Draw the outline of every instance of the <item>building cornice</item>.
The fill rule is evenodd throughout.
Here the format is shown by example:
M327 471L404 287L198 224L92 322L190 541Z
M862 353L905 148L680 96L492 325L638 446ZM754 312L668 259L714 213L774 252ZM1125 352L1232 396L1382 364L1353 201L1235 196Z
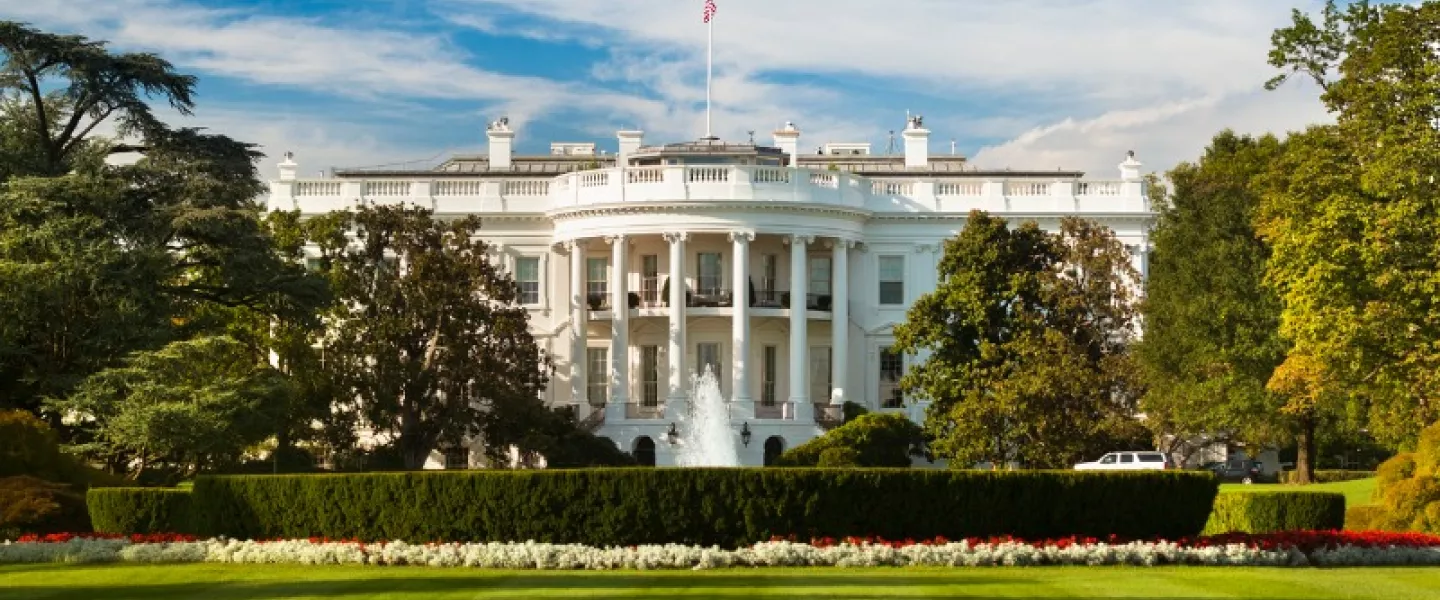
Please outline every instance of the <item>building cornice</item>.
M649 202L596 204L577 207L567 207L550 211L546 215L556 221L631 214L649 214L673 212L695 212L796 213L848 218L862 223L876 213L861 208L809 203L743 201L684 201L678 202Z

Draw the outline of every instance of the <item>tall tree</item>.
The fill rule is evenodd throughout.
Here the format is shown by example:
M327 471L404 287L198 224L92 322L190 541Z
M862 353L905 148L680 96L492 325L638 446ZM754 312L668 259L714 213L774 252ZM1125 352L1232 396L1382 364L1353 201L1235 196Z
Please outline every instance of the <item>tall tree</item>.
M937 289L919 298L895 333L897 351L929 356L902 379L903 388L933 401L925 422L935 455L962 464L984 461L999 465L1014 459L1034 466L1055 467L1071 463L1126 430L1135 430L1126 349L1133 336L1133 292L1139 280L1125 249L1107 229L1079 219L1066 218L1057 234L1048 234L1030 222L1011 229L1003 219L974 210L958 237L946 242Z
M525 447L535 428L548 422L549 413L538 398L548 381L549 363L529 331L528 312L518 303L518 287L512 278L486 256L487 245L478 238L480 222L477 216L447 222L435 220L427 209L390 206L362 207L355 212L332 215L333 226L315 239L330 266L337 298L326 348L328 364L341 384L342 396L356 399L355 409L376 433L390 435L407 468L419 468L440 444L455 444L470 436L480 436L490 457L500 459L513 444L525 453L542 449Z
M1338 120L1333 126L1315 127L1289 141L1285 160L1275 169L1262 204L1261 232L1275 249L1267 277L1283 300L1282 333L1295 344L1290 359L1278 372L1271 387L1292 394L1292 405L1369 420L1369 428L1380 440L1400 446L1412 444L1421 426L1440 417L1440 294L1440 190L1433 177L1439 168L1440 89L1434 82L1440 59L1432 49L1440 42L1440 2L1375 6L1360 0L1340 10L1332 0L1315 19L1296 11L1292 25L1275 31L1270 63L1283 71L1267 85L1272 88L1297 75L1320 85L1322 101Z
M188 113L195 80L152 54L111 54L102 42L46 33L8 21L0 24L0 172L0 288L7 291L0 299L0 405L40 412L43 398L65 398L82 379L133 351L157 349L166 342L195 334L191 314L209 305L253 308L272 314L302 318L324 299L325 285L276 252L258 217L261 186L253 163L258 155L250 145L192 129L169 129L154 116L147 100L158 99ZM93 136L98 122L113 121L122 133L139 141L126 146ZM129 166L108 166L100 159L111 152L143 150L143 160Z
M1216 135L1198 163L1181 163L1167 174L1174 190L1161 205L1151 239L1154 246L1142 309L1146 332L1135 353L1148 389L1141 403L1149 427L1159 436L1173 436L1170 449L1183 454L1200 448L1190 440L1264 442L1281 441L1290 431L1280 423L1281 397L1265 388L1273 372L1284 358L1288 345L1279 335L1280 301L1263 280L1271 251L1253 228L1260 200L1258 181L1277 160L1284 147L1274 136L1251 138L1227 130Z

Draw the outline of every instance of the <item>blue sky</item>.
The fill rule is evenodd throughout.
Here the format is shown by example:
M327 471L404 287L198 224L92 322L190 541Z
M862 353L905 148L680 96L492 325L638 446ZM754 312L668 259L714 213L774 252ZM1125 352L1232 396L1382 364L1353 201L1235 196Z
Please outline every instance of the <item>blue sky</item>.
M932 133L932 152L948 153L952 144L982 168L1085 169L1094 177L1109 178L1126 151L1134 149L1148 170L1163 170L1197 155L1214 132L1226 127L1248 132L1293 130L1327 118L1312 86L1293 84L1273 93L1260 88L1273 71L1264 63L1271 30L1288 22L1290 9L1317 10L1318 0L888 0L716 0L716 133L725 139L771 141L770 132L790 119L802 129L802 148L833 141L868 141L883 151L889 130L902 128L906 110L923 114ZM50 30L109 40L117 49L154 51L201 78L196 117L173 119L178 124L203 126L264 146L266 177L281 153L293 150L306 176L325 168L404 163L423 167L452 152L484 152L484 125L503 114L518 128L517 152L544 153L551 141L593 141L613 152L616 128L645 129L647 143L691 139L703 134L705 35L700 0L0 0L0 14Z

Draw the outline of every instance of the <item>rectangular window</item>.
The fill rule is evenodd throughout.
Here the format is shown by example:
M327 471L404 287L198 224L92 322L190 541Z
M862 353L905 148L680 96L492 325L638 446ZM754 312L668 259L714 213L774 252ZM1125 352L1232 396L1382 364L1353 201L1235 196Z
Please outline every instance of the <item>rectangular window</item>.
M322 267L322 260L319 258L308 258L304 260L307 271L314 272L320 271Z
M810 350L810 372L809 376L811 401L815 403L829 403L831 394L832 382L831 355L831 346L813 346Z
M640 370L642 394L642 405L648 407L658 406L658 346L648 345L640 347Z
M538 305L540 301L540 257L518 257L515 264L515 277L520 289L520 304L525 305Z
M761 405L768 407L775 406L777 401L776 395L777 387L776 377L777 373L777 347L773 345L767 345L763 347L762 356L761 399Z
M699 343L696 348L697 363L696 368L696 373L697 377L705 372L707 369L716 377L717 381L723 381L723 377L721 372L720 353L720 344L716 343Z
M903 395L900 388L899 383L904 371L903 355L892 351L890 347L885 347L880 349L879 372L879 398L882 408L898 408L903 407Z
M697 254L698 266L696 279L697 295L714 296L721 293L723 284L723 274L720 253L701 253Z
M650 254L641 256L641 294L643 303L647 306L658 306L660 302L660 286L658 270L658 255Z
M904 277L905 265L903 256L879 256L879 305L900 305L904 303Z
M462 447L448 448L444 450L445 468L453 470L458 469L467 469L469 466L469 452L468 448Z
M760 290L773 291L777 289L778 279L778 258L776 254L762 254Z
M586 258L586 300L592 307L608 307L608 262L607 258Z
M811 294L830 296L832 278L830 258L815 257L809 259L809 268L808 287Z
M608 400L609 384L609 377L608 348L587 348L586 379L587 398L590 405L596 407L603 407Z

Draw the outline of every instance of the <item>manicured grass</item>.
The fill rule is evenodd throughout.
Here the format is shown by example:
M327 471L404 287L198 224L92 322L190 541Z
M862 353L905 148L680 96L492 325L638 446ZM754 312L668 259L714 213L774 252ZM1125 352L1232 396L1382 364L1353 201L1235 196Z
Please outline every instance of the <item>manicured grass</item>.
M1366 505L1375 503L1372 497L1378 481L1374 478L1316 484L1304 486L1275 484L1257 484L1247 485L1235 483L1222 484L1220 492L1225 493L1243 492L1286 491L1338 492L1345 495L1347 507Z
M1070 567L863 569L787 569L657 572L526 572L404 567L233 565L45 565L0 565L0 599L70 599L83 600L197 598L219 600L288 598L367 599L453 598L518 599L549 597L824 598L828 600L893 597L958 598L1242 598L1263 600L1353 598L1415 599L1440 597L1440 568L1362 568L1348 569L1201 567L1130 568L1118 567Z

